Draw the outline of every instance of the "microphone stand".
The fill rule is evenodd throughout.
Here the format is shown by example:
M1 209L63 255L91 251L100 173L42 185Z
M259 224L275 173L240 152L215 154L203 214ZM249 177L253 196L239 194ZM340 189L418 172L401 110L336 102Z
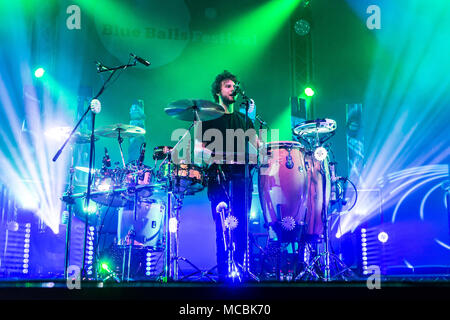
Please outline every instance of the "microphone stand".
M250 181L249 162L249 143L244 134L245 144L245 157L244 168L245 172L244 179L244 204L246 220L246 251L244 256L243 277L252 279L259 282L259 280L256 276L251 273L250 268L250 261L249 238L249 205L248 201L249 183L253 183ZM245 109L245 133L248 129L249 115L248 116L249 111L250 99L245 93L241 88L240 92L244 101Z
M86 206L88 209L90 199L92 179L93 156L95 145L95 116L100 110L95 111L92 105L92 101L98 98L104 91L108 82L111 80L116 71L128 68L136 65L136 59L133 63L111 68L97 68L98 73L109 71L113 71L112 72L102 86L99 91L91 101L88 107L75 126L61 147L57 152L52 159L53 162L57 161L63 150L89 112L92 111L92 124L90 140L90 148L89 163L88 180L86 196ZM85 273L87 234L89 218L89 214L86 212L84 243L83 258L81 274L84 275ZM70 249L70 239L66 239L65 258L65 267L64 273L67 278L67 270L69 261ZM71 213L69 215L68 227L71 226ZM68 200L70 201L71 195L69 195Z

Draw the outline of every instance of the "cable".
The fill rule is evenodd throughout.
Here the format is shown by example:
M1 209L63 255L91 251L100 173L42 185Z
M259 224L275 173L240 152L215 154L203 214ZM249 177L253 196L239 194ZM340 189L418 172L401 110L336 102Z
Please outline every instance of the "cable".
M350 209L347 210L348 212L352 210L356 204L358 196L358 194L357 189L355 185L352 181L345 177L342 177L344 178L340 178L343 179L343 180L348 182L352 185L355 192L355 198L354 202L350 208Z

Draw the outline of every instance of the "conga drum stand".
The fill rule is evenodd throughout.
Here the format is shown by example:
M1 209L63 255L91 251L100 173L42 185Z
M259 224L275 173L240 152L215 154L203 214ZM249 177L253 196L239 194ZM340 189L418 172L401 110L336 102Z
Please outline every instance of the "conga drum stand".
M324 244L323 252L315 256L314 258L306 267L295 279L296 281L301 280L308 280L311 276L317 280L321 280L328 282L341 275L344 281L346 279L343 274L351 269L343 263L338 256L330 251L329 234L329 223L328 207L325 200L322 203L322 213ZM337 270L341 269L332 277L331 271L332 273L331 264L333 262L336 269ZM323 167L324 163L322 162L321 174L325 180L325 171ZM324 200L326 191L324 182L323 187ZM319 270L319 272L315 271Z

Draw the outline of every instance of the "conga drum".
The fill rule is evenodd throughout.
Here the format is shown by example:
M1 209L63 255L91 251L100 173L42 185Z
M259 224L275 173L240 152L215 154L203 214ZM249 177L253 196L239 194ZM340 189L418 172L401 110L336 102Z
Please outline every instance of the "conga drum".
M298 237L305 219L308 181L307 171L305 165L305 153L303 145L298 142L292 141L279 141L266 144L267 153L263 160L258 173L258 187L261 205L266 224L269 229L269 238L283 242L289 242L301 240Z
M330 199L331 189L330 171L327 157L322 161L315 159L313 154L309 153L305 156L305 161L308 174L308 186L307 207L307 211L305 219L305 223L306 227L305 234L307 240L317 241L323 239L323 220L327 212Z

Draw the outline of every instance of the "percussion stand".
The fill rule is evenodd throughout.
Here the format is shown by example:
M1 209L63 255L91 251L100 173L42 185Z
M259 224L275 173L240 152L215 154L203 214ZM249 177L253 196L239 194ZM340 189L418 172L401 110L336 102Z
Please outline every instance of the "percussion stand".
M73 196L72 198L73 192L74 166L73 148L72 150L72 154L70 171L68 191L66 192L66 196L65 198L67 203L66 204L68 213L68 217L66 231L65 247L64 266L64 278L67 279L68 277L68 271L70 256L70 246L71 230L72 222L73 206L75 203Z
M328 224L330 216L328 214L328 207L326 204L326 173L324 169L324 163L322 160L321 164L321 168L320 172L322 176L323 180L322 195L323 193L322 210L322 217L324 232L323 230L324 240L324 249L322 253L318 254L306 268L295 279L296 281L304 278L307 273L317 279L322 279L326 282L332 281L330 262L332 260L334 260L335 264L339 266L342 270L335 275L335 277L349 270L349 268L340 260L338 256L330 251L329 232L329 228ZM325 263L324 262L323 276L319 275L314 271L314 267L320 263L321 259L324 259Z
M126 168L125 159L124 161L123 147L122 149L123 138L121 136L121 128L118 128L118 139L119 149L123 166L124 170Z
M131 265L132 249L134 244L135 236L136 238L136 233L133 226L132 226L127 235L129 243L128 246L127 275L127 279L128 283L131 280L130 275L131 269ZM139 176L140 175L136 174L135 179L135 187L128 190L128 191L133 190L134 194L133 200L134 204L134 222L136 222L137 218L137 210L139 201L138 198L138 190L137 188L139 180ZM125 249L124 251L122 261L122 279L120 280L124 281L125 269L126 253ZM119 138L120 136L120 130L119 132Z

